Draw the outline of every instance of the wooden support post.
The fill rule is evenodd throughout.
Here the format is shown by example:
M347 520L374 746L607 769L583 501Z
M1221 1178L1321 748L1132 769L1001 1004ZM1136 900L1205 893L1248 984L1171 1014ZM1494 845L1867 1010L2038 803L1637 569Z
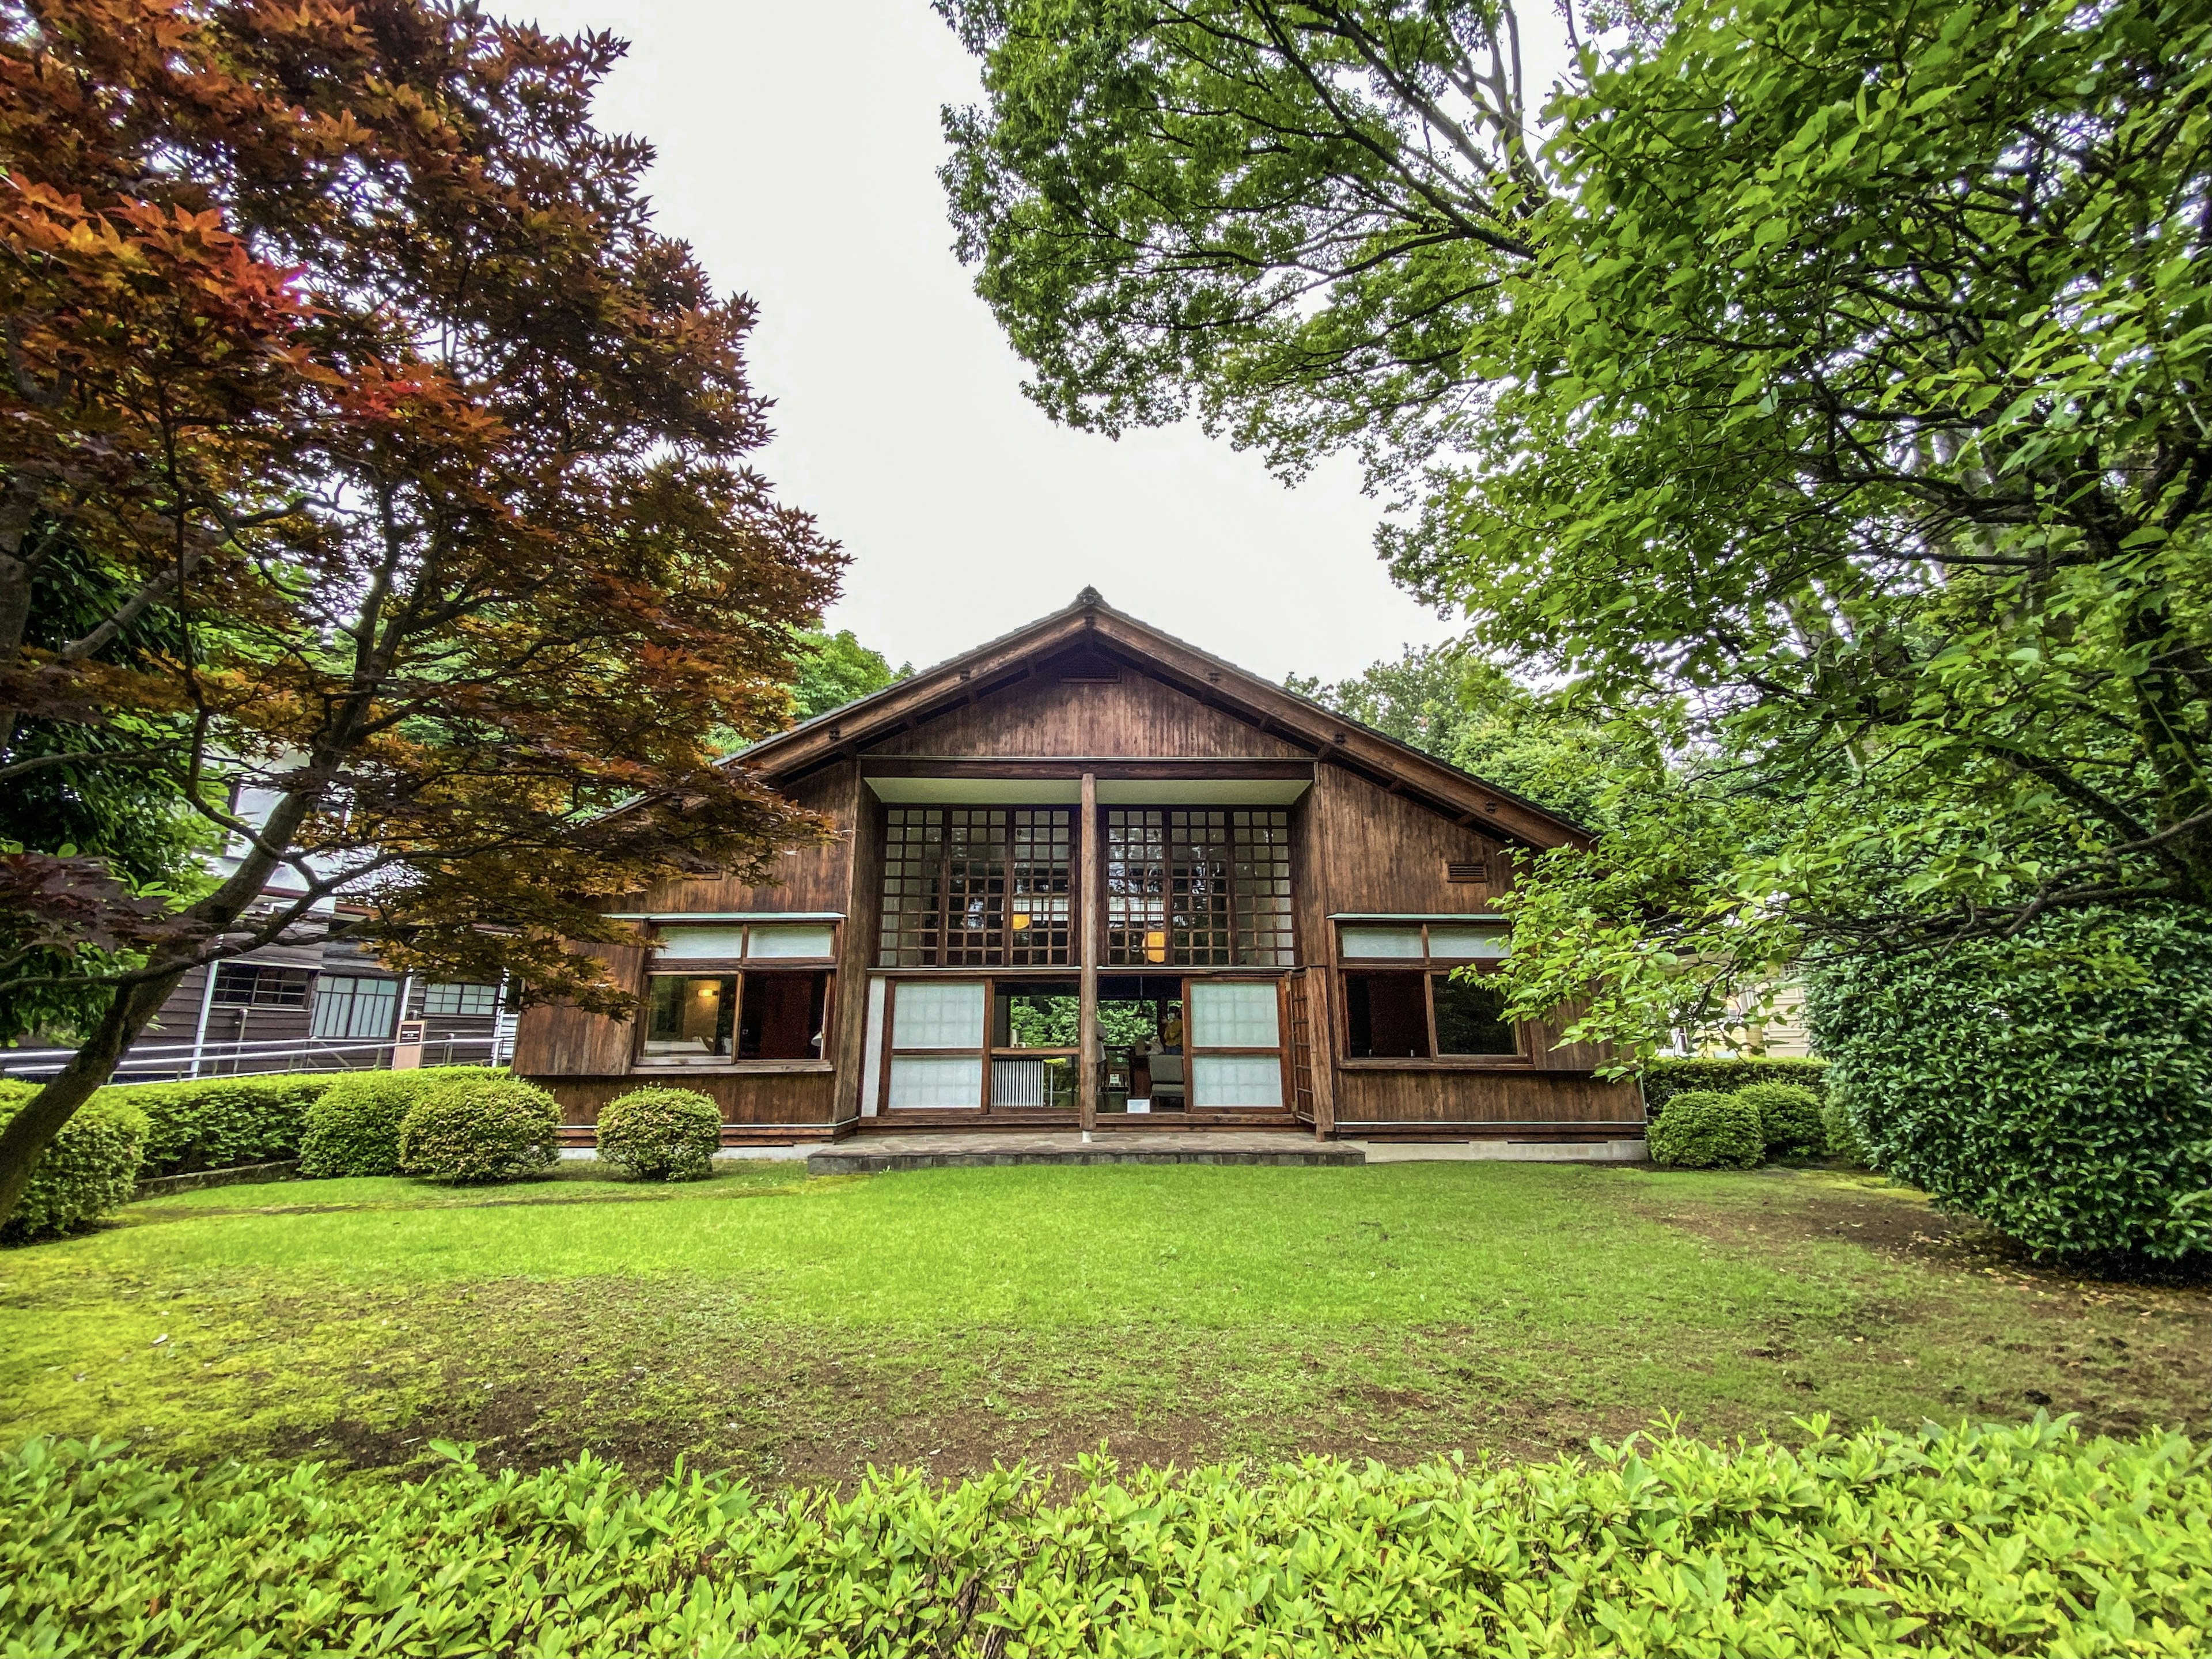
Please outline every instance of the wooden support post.
M1100 831L1096 774L1087 772L1082 775L1080 797L1080 980L1079 1040L1080 1053L1079 1076L1079 1123L1084 1139L1089 1141L1097 1126L1102 1068L1099 1054L1098 985L1097 965L1102 949L1103 866L1098 843Z

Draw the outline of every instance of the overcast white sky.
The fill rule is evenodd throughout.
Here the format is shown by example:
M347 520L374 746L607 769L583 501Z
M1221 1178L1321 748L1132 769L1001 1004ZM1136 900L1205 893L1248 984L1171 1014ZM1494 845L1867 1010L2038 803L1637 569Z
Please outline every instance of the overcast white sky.
M757 388L775 399L776 441L756 460L785 499L811 510L854 557L833 620L900 662L932 663L1062 605L1088 582L1118 606L1272 678L1293 670L1340 678L1411 641L1437 641L1455 631L1391 586L1370 543L1377 510L1341 462L1289 491L1245 456L1187 426L1112 441L1056 427L1019 392L1022 368L950 250L951 233L935 173L945 154L938 110L978 96L977 69L924 0L491 0L491 8L561 32L608 27L633 44L600 103L601 125L647 137L659 155L650 184L664 228L692 242L719 285L751 294L763 309L750 356Z

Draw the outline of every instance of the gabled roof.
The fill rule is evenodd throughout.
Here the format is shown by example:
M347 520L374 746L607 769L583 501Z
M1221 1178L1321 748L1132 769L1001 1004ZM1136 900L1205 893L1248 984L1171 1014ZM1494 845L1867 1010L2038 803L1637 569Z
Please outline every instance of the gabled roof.
M1567 819L1188 644L1109 605L1095 589L1085 586L1069 606L870 695L833 708L750 747L726 763L783 785L860 751L952 706L1007 689L1073 648L1115 655L1207 706L1213 707L1329 763L1346 766L1458 822L1540 848L1589 842L1589 833Z

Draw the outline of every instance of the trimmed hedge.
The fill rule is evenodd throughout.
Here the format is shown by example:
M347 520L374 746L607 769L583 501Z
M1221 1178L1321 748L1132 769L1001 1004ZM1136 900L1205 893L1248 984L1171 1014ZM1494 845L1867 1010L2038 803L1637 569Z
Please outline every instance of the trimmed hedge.
M1755 1083L1735 1091L1737 1098L1752 1104L1760 1115L1766 1155L1798 1156L1820 1154L1826 1150L1828 1134L1819 1097L1811 1091L1789 1083Z
M21 1200L0 1231L0 1240L13 1243L83 1231L131 1198L137 1184L148 1130L145 1115L105 1091L98 1091L78 1109L40 1157ZM0 1086L0 1124L10 1121L41 1085L14 1083Z
M309 1178L395 1175L400 1170L400 1127L409 1109L428 1093L458 1078L495 1079L508 1074L483 1067L453 1066L399 1071L366 1071L337 1073L306 1115L301 1147L300 1175Z
M1808 1014L1832 1065L1830 1086L1877 1166L2048 1256L2124 1252L2169 1261L2212 1250L2212 1200L2185 1201L2212 1187L2212 918L2179 908L2046 915L2016 939L1962 943L1937 954L1848 960L1811 978Z
M1828 1061L1818 1059L1659 1057L1649 1061L1641 1078L1647 1111L1654 1117L1660 1115L1665 1104L1675 1096L1693 1091L1732 1093L1753 1084L1780 1082L1807 1088L1825 1101Z
M114 1087L100 1091L100 1097L121 1097L146 1115L149 1127L141 1176L146 1177L295 1158L300 1152L307 1111L342 1073L231 1076Z
M661 1087L637 1088L613 1100L600 1112L595 1134L599 1156L641 1180L672 1181L703 1178L711 1173L711 1159L720 1145L721 1110L713 1098L694 1091Z
M481 1073L474 1079L454 1079L422 1096L406 1112L400 1131L399 1164L404 1174L454 1184L476 1184L505 1181L548 1167L558 1160L559 1109L553 1097L543 1089L511 1078Z
M1740 1095L1699 1090L1678 1095L1669 1103L1667 1111L1647 1129L1649 1148L1653 1162L1663 1166L1697 1169L1745 1169L1756 1167L1763 1161L1766 1145L1765 1129L1757 1105Z
M940 1488L913 1473L870 1474L854 1489L769 1492L690 1472L637 1488L590 1456L526 1477L460 1462L421 1482L386 1483L313 1465L174 1470L97 1446L34 1441L0 1461L0 1650L31 1653L1115 1654L1473 1653L1681 1655L2193 1653L2212 1618L2212 1482L2204 1453L2179 1434L2105 1443L2041 1419L2018 1427L1818 1435L1803 1449L1643 1438L1580 1461L1504 1467L1440 1461L1407 1470L1316 1458L1253 1479L1237 1465L1123 1475L1105 1459L1085 1458L1058 1502L1041 1473L1006 1469Z

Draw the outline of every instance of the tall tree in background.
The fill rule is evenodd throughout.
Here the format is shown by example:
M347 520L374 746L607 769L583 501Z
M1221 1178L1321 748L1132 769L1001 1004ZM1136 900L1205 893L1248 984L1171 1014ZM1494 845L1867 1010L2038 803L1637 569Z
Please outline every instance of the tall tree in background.
M946 173L963 250L1054 413L1097 428L1199 415L1293 474L1325 450L1351 446L1406 510L1382 538L1401 581L1468 617L1476 647L1509 666L1559 678L1652 738L1651 807L1589 857L1553 859L1523 890L1513 971L1526 1006L1589 995L1582 1033L1641 1043L1695 1018L1717 985L1812 955L1906 951L1966 937L2022 934L2053 910L2212 906L2212 433L2203 419L2212 335L2212 19L2179 1L1692 0L1655 29L1609 33L1532 131L1510 7L1209 0L1173 4L945 0L986 69L988 106L948 117L957 153Z
M669 874L718 868L767 879L774 852L823 828L714 755L707 732L772 731L787 715L792 638L833 594L842 557L741 462L768 434L741 358L750 303L717 297L687 248L656 232L638 185L650 151L591 126L590 98L621 48L605 35L558 40L431 1L4 0L0 5L0 303L8 351L0 438L0 783L52 770L13 733L73 726L108 734L73 749L70 765L128 764L232 842L230 872L204 896L144 893L123 863L33 846L8 855L0 995L32 1000L60 989L93 1004L72 1064L0 1129L0 1218L11 1208L36 1158L192 965L283 937L336 890L366 901L387 961L462 978L513 972L538 995L617 1012L627 1002L562 940L613 937L592 902ZM64 629L33 629L64 578L103 599ZM265 792L273 806L259 823L229 810L234 787ZM278 870L302 896L270 909L256 902Z
M849 629L834 634L817 629L801 634L795 653L799 671L792 687L793 719L802 721L881 690L914 672L910 663L894 670L884 654L863 644Z

